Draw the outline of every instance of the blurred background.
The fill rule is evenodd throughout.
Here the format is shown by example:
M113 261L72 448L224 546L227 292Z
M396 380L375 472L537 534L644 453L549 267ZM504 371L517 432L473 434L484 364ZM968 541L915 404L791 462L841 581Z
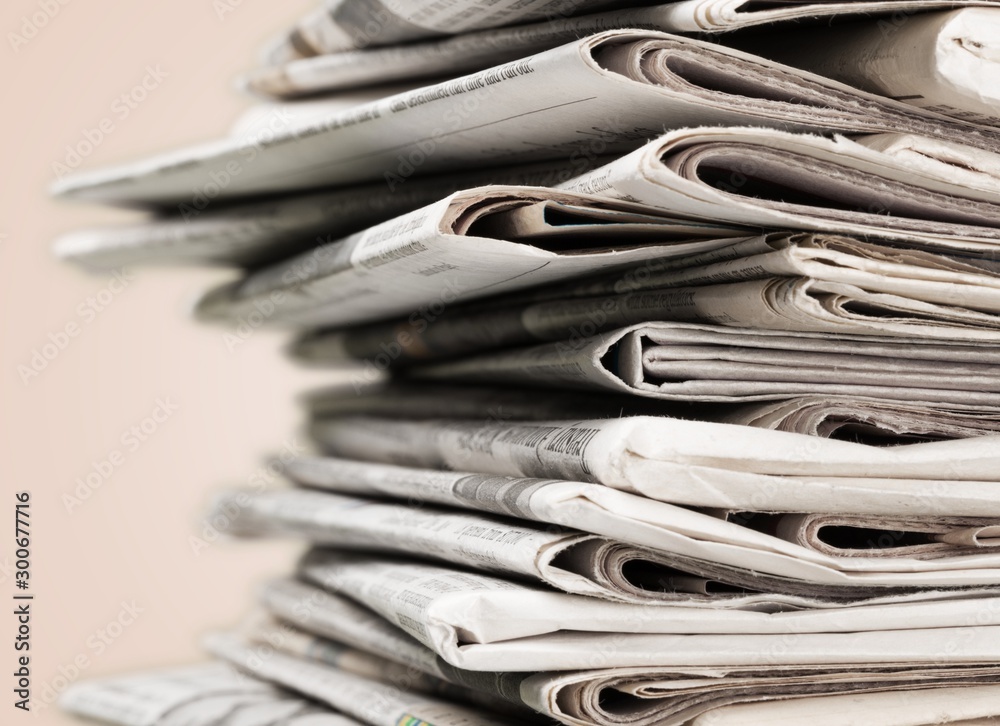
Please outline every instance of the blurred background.
M194 325L187 312L198 293L230 275L225 271L141 268L114 275L88 275L58 261L49 249L60 232L88 225L129 221L129 213L51 200L46 189L67 168L91 168L222 135L251 102L236 89L233 78L250 67L263 43L314 4L311 0L174 0L168 3L123 3L116 0L8 0L0 13L3 103L0 215L0 372L3 452L0 474L5 490L0 576L8 603L14 591L14 491L31 491L32 695L35 721L45 724L72 724L51 703L69 683L93 676L200 661L199 634L232 624L243 614L254 584L287 568L296 551L291 545L216 542L203 514L214 489L268 479L265 456L302 444L294 395L330 377L297 371L281 357L282 336L258 332L230 351L220 330ZM30 718L13 708L14 616L3 616L5 713Z

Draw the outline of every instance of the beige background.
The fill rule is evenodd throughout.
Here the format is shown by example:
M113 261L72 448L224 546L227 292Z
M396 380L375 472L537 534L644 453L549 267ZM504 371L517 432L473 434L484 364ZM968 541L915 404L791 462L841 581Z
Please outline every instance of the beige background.
M10 603L14 491L32 491L33 693L36 709L68 680L199 660L198 633L233 623L245 612L255 583L290 566L296 548L272 543L217 543L196 557L189 541L214 487L248 481L267 452L277 450L300 422L291 397L319 378L295 371L278 355L281 338L259 333L232 354L225 348L220 331L193 325L186 308L201 289L227 275L224 271L140 269L134 281L87 325L76 309L108 285L108 275L89 276L56 261L49 249L57 233L93 223L126 219L121 212L50 201L45 190L55 177L52 165L106 117L116 125L83 164L90 168L221 134L250 101L233 89L233 76L251 66L261 43L314 3L303 0L278 3L261 0L179 0L129 3L102 0L6 0L0 13L3 111L0 216L0 384L2 388L2 517L0 558L3 600ZM66 724L72 721L50 706L31 718L13 708L14 619L5 603L2 610L2 723ZM68 512L62 497L116 449L125 461L76 511ZM24 383L17 369L71 321L82 330L39 375ZM171 398L180 408L133 452L121 443L122 434L150 414L159 398ZM125 120L114 114L114 100L141 81L149 64L169 74ZM102 650L94 637L120 614L124 600L143 609L137 620ZM22 33L25 18L41 11L47 1L59 11L25 44L13 50L10 33ZM87 664L79 676L70 667L81 655Z

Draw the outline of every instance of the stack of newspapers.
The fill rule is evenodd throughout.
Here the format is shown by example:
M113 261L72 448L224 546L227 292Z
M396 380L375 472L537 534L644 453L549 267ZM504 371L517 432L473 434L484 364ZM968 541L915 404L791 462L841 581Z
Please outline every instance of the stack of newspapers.
M93 270L148 263L223 264L240 269L234 281L205 293L195 311L234 347L264 325L290 330L290 356L348 383L304 396L314 453L272 460L289 484L222 492L209 521L234 536L298 538L310 548L288 577L263 586L255 610L237 629L205 639L215 663L77 685L62 700L69 711L123 725L468 726L500 724L903 726L1000 723L1000 4L994 2L689 0L663 4L569 0L331 0L273 43L243 83L262 100L223 140L60 181L62 197L148 207L143 224L74 232L56 243L60 255Z

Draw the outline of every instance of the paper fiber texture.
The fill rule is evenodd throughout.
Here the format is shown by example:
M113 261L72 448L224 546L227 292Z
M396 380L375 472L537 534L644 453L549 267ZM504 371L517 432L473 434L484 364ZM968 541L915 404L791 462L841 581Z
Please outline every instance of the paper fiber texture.
M357 721L317 708L314 704L240 673L222 662L105 679L85 681L71 686L60 699L61 707L79 716L121 726L233 726L250 723L281 723L290 726L357 726Z
M202 318L231 322L266 307L265 324L345 324L402 315L435 315L459 300L549 283L651 259L690 254L726 246L745 233L730 226L690 222L652 213L630 204L552 190L515 187L484 187L455 193L440 202L256 272L210 292L199 302L198 313Z
M205 645L214 654L260 679L275 683L321 702L370 726L397 726L402 723L426 723L444 726L504 726L519 723L515 719L497 716L473 708L405 690L393 684L385 684L319 663L277 652L270 652L267 658L260 657L261 646L255 646L235 637L222 635L208 638Z
M874 17L838 27L799 28L793 33L764 33L758 37L735 39L737 47L871 91L944 114L996 126L1000 123L1000 61L992 51L1000 26L1000 7L967 8L945 12L916 15L894 25Z
M910 133L961 142L982 149L995 148L1000 131L955 120L713 44L650 31L608 31L504 66L367 104L295 126L248 144L228 139L151 158L130 165L67 177L55 187L61 195L99 200L178 204L210 189L217 199L378 180L398 187L413 175L500 163L523 163L625 152L668 129L699 125L764 125L795 131L887 132Z
M407 184L393 188L381 183L260 199L242 203L214 205L206 198L176 207L172 211L135 224L79 230L63 235L53 244L57 256L86 267L102 269L135 264L207 264L257 266L282 260L435 202L459 190L487 184L554 186L593 167L600 159L581 157L568 162L552 162L422 177L419 184Z
M997 573L996 518L959 518L944 513L913 515L903 503L895 515L833 514L759 514L731 511L720 516L697 512L608 487L588 483L434 471L337 459L310 458L289 462L288 475L307 486L335 492L403 499L409 502L443 504L558 525L600 535L658 553L676 572L650 566L608 572L617 580L644 587L665 600L732 607L781 605L832 607L831 598L859 598L886 595L920 597L906 588L959 585L986 586ZM817 530L830 525L838 527L835 538L827 539ZM935 598L949 596L944 591L927 594Z
M667 618L664 606L632 605L545 591L511 581L419 563L342 556L320 551L305 559L301 572L311 582L360 602L394 623L456 667L479 671L570 670L584 668L658 666L751 666L770 656L777 665L807 665L911 662L915 664L991 663L1000 639L1000 627L993 625L965 625L978 615L989 621L991 600L917 603L772 613L673 606ZM777 635L790 635L782 641L788 648L764 656Z
M954 404L976 408L994 421L1000 414L1000 354L991 346L944 345L886 337L845 337L677 323L656 322L628 327L595 337L485 354L412 370L409 375L420 380L492 383L601 389L668 400L726 402L784 400L805 395L869 398L913 404Z
M1000 515L996 491L998 437L992 436L884 447L729 424L646 416L584 421L468 421L456 420L404 421L355 416L316 421L312 428L313 437L329 453L343 457L433 469L446 469L522 477L551 478L598 483L671 503L738 511L839 512L878 514L897 514L901 500L921 513L992 517Z

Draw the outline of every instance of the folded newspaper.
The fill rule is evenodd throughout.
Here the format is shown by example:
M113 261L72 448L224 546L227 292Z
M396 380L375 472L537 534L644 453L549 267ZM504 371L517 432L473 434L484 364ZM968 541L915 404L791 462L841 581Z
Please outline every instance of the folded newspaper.
M1000 238L1000 176L986 175L980 192L949 179L950 163L921 172L921 164L841 138L835 140L756 129L706 129L680 132L570 183L575 193L489 188L456 193L443 201L267 269L207 296L200 307L203 317L239 318L277 293L287 296L270 320L340 326L407 313L435 302L439 305L539 285L625 263L643 261L646 274L638 281L616 278L590 294L704 286L717 310L742 291L747 296L780 277L812 278L816 293L866 294L884 306L909 306L918 319L940 306L939 318L963 304L971 311L950 313L955 323L987 325L1000 309L1000 287L995 256ZM814 229L891 238L893 243L864 242L831 235L772 235L728 245L656 245L658 219L641 206L601 206L593 194L607 194L623 205L636 200L682 219L700 216L706 226L676 221L675 237L728 234L713 218L730 223L729 237L739 234L736 225ZM742 178L745 187L723 192L701 180L702 165L716 174ZM828 193L821 206L782 202L792 187ZM694 157L685 176L673 172L667 149L678 140L677 155ZM653 302L636 294L630 319L654 315ZM885 207L878 212L843 211L849 203L870 204L876 191ZM736 314L707 311L694 313L740 325ZM504 242L520 242L517 256L497 253ZM766 325L768 315L762 310L743 324ZM653 263L666 255L689 259L672 263ZM442 280L455 291L442 300ZM886 137L868 137L862 141L882 144ZM398 288L402 276L411 281L404 291ZM763 197L758 186L771 192L772 200ZM918 249L932 244L939 253ZM537 247L550 254L544 263ZM586 242L595 252L583 256ZM690 295L675 295L678 305Z
M550 478L597 483L667 502L740 511L882 514L897 515L903 501L909 513L980 517L1000 517L995 478L1000 455L997 435L884 447L721 423L646 416L574 421L450 420L405 421L358 416L317 420L312 427L313 436L327 452L341 457L433 469L447 469L521 477Z
M472 6L461 0L447 0L427 6L405 0L388 3L377 0L328 0L322 8L308 14L286 35L274 41L268 49L265 61L274 63L352 49L405 43L423 38L456 34L478 29L520 24L535 20L556 18L599 10L615 4L606 0L531 0L513 3L506 0L484 0ZM996 0L849 0L819 2L797 0L775 3L762 3L745 0L682 0L660 6L658 18L663 30L679 32L714 32L784 21L798 21L870 14L890 16L882 21L892 32L917 11L966 5L992 6ZM623 5L644 5L638 0Z
M381 368L549 341L578 341L593 334L650 322L688 322L755 330L767 337L770 331L835 334L839 338L854 336L901 336L900 345L919 345L922 339L975 344L983 350L1000 340L1000 300L995 249L927 249L917 242L873 241L819 233L774 233L735 241L719 249L674 259L656 259L589 279L437 310L432 316L423 310L407 319L340 330L329 327L306 332L292 347L295 357L316 364L347 359L376 360L392 350L391 359Z
M371 611L345 599L288 579L270 584L262 597L274 606L255 613L233 634L252 646L261 646L261 657L273 651L323 664L362 677L399 687L414 693L435 696L482 709L492 714L512 716L524 723L543 723L545 719L520 701L509 698L493 689L482 689L477 682L481 675L469 672L469 677L455 678L452 668L427 649ZM304 619L321 632L338 631L343 637L331 639L315 635L290 623ZM278 612L287 612L287 617L277 616Z
M290 654L350 669L356 661L342 657L346 642L382 661L386 672L403 665L411 669L410 682L441 678L517 704L524 704L563 723L591 726L710 723L740 703L779 703L786 699L869 692L892 692L902 707L901 692L995 683L996 664L911 666L897 663L871 666L826 665L822 667L778 666L764 659L750 668L597 668L579 671L527 673L523 672L494 673L469 671L449 665L432 651L370 611L347 600L293 581L270 584L263 594L263 603L278 619L272 627L249 632L246 638ZM697 720L702 713L712 718Z
M862 89L951 116L996 125L996 93L990 88L999 68L987 51L997 24L998 8L992 7L913 15L913 7L897 1L882 3L882 14L858 13L858 23L816 24L815 28L798 21L790 33L787 24L744 34L720 35L722 43L814 72ZM681 33L703 31L690 26L690 4L669 3L647 7L625 7L583 16L559 17L543 22L463 33L438 39L289 57L285 62L256 69L242 79L249 89L262 95L289 98L423 78L439 78L477 71L548 50L583 36L613 29L642 29ZM815 14L862 9L863 3L840 2L822 4L788 3L782 8L771 8L785 13L809 5ZM741 12L739 25L759 14ZM954 3L941 3L937 7L954 7ZM743 10L754 4L743 2Z
M1000 155L970 148L962 144L910 134L877 134L852 138L795 134L763 128L690 128L671 132L633 153L564 184L563 188L632 201L694 217L781 229L805 229L908 239L946 248L954 242L960 250L979 240L985 250L999 238L997 208L1000 189Z
M719 598L725 606L784 604L783 594L802 595L804 599L791 599L788 604L810 606L809 594L824 598L873 596L921 587L997 586L1000 594L1000 519L980 518L916 517L862 517L846 515L758 515L762 525L775 528L779 542L767 534L737 530L741 524L693 521L707 532L713 531L727 546L700 545L692 536L666 537L654 547L634 545L636 537L619 529L615 539L580 532L583 522L565 531L483 514L451 512L422 503L407 506L341 495L291 489L272 493L237 492L218 501L211 520L231 522L224 530L244 535L294 536L341 550L377 552L405 557L409 553L481 571L541 582L565 592L633 603L702 601L704 582L711 576L727 587L761 591L765 595ZM893 535L899 537L896 547L857 549L864 537L883 537L894 545ZM740 550L771 550L765 555ZM819 583L813 588L807 582L811 576ZM753 524L753 515L739 514Z
M313 661L265 649L266 657L261 656L262 649L233 636L218 635L206 638L206 647L214 654L256 677L292 689L370 726L398 726L402 724L433 724L443 726L512 726L521 722L515 718L500 716L478 709L406 690L394 684L368 678Z
M414 561L381 559L321 551L309 555L300 567L303 578L327 590L347 596L393 622L455 667L478 671L569 670L606 667L735 667L759 665L764 652L775 665L873 664L903 662L919 665L993 663L1000 643L1000 626L995 625L1000 599L978 599L901 603L777 612L769 612L662 605L634 605L542 590L526 584ZM779 652L767 647L777 641L788 647ZM988 624L972 626L978 615Z
M590 15L555 18L541 22L464 33L453 36L389 46L375 46L300 57L291 57L277 65L266 65L247 74L242 80L248 89L258 94L280 98L295 98L375 86L395 81L410 81L414 79L452 77L515 61L574 41L584 36L615 29L675 30L671 17L675 8L669 4L653 7L626 7Z
M995 421L1000 417L1000 355L993 346L945 345L888 337L845 337L678 323L654 322L621 329L604 335L482 355L415 369L409 373L412 378L452 382L496 383L598 389L678 401L738 402L787 399L806 395L869 398L915 404L945 404L971 407Z
M289 33L278 38L268 47L267 60L277 62L290 58L311 56L373 45L386 45L483 28L490 28L585 12L614 4L609 0L527 0L520 2L505 0L486 0L472 6L461 0L447 0L429 5L416 3L411 0L387 3L376 0L326 0L320 8L303 17Z
M518 525L530 529L532 520L592 533L661 554L672 553L676 569L712 568L709 562L729 566L698 577L645 577L653 568L625 566L614 574L621 581L638 575L648 589L671 590L679 595L719 595L700 599L725 605L739 605L736 591L724 587L791 592L795 579L812 581L816 588L798 587L798 591L838 596L837 587L855 582L862 596L866 587L906 586L904 581L931 583L934 570L992 568L997 552L997 518L954 517L946 512L915 514L901 504L895 514L774 514L726 511L702 513L596 484L426 470L328 458L305 458L287 462L287 474L303 485L337 493L369 497L394 497L417 507L428 503L471 509L519 519ZM321 513L290 515L273 504L268 514L271 530L296 528L301 537L328 531ZM261 508L250 493L231 501L227 516ZM442 534L432 555L445 560L441 548L450 549L452 562L464 555ZM279 501L309 501L309 497L295 491L269 495ZM528 542L525 550L535 562L547 556ZM766 573L784 578L782 583L755 580ZM565 558L556 564L580 567L583 563ZM419 517L396 520L411 528ZM487 568L491 563L482 561L467 566ZM479 537L482 533L475 529L464 536ZM512 526L494 523L492 531ZM593 553L592 563L600 563L600 553ZM561 533L548 530L553 541ZM522 546L514 541L512 552ZM614 558L604 562L616 566Z
M547 390L542 397L536 388L436 384L432 379L422 380L417 385L401 383L371 385L380 374L371 360L362 371L352 371L350 384L314 392L303 399L305 407L317 418L350 415L367 415L405 419L448 418L474 418L496 420L553 420L559 418L589 419L635 415L665 415L757 427L828 438L848 439L883 445L926 440L963 438L997 432L997 417L992 407L914 402L871 398L800 395L777 401L739 404L695 404L640 397L573 390ZM389 362L388 354L380 353L379 363Z
M775 403L743 406L717 417L718 421L829 438L848 438L876 444L905 443L922 440L943 440L997 433L997 417L992 408L956 405L930 405L880 401L871 399L802 396Z
M104 269L128 265L158 263L180 263L255 266L276 262L436 202L454 192L486 184L551 187L591 168L599 159L580 157L570 161L506 167L423 177L420 184L402 185L396 188L377 183L214 206L209 197L194 198L168 214L161 214L140 223L73 231L60 237L53 245L57 256L87 267Z
M994 6L915 15L902 22L887 25L884 19L871 18L835 27L797 28L794 33L771 31L727 40L746 50L877 93L941 113L998 126L1000 64L992 49L1000 32L1000 8ZM821 53L816 50L820 42L823 49Z
M232 138L170 153L124 166L66 177L54 187L61 195L103 201L168 204L183 203L211 189L217 199L380 180L396 188L412 175L499 163L523 163L625 152L670 128L711 125L762 125L795 131L918 134L992 151L1000 138L999 130L947 117L714 44L657 32L622 30L598 34L510 64L330 114L246 143Z
M193 726L237 726L243 724L282 724L286 726L358 726L358 721L334 714L288 691L284 691L249 677L222 662L84 682L71 685L61 697L60 706L79 716L122 726L163 726L170 724Z
M339 241L320 246L207 293L197 307L201 318L233 322L266 306L265 323L308 324L337 322L342 324L406 314L423 308L439 312L459 300L539 285L657 258L686 255L727 246L746 233L729 226L690 222L623 202L552 190L511 187L485 187L456 193L439 202Z

